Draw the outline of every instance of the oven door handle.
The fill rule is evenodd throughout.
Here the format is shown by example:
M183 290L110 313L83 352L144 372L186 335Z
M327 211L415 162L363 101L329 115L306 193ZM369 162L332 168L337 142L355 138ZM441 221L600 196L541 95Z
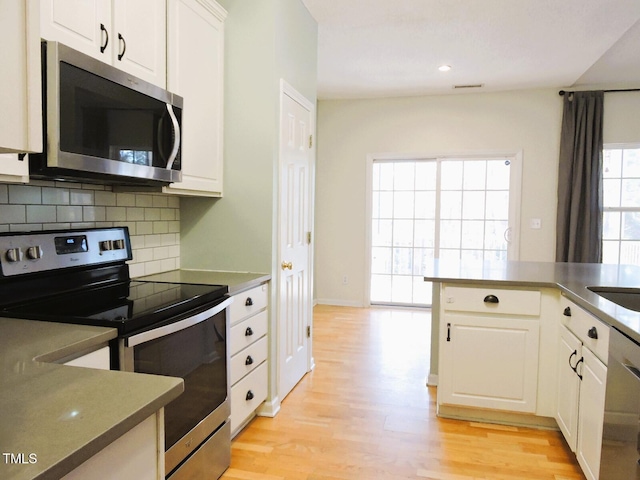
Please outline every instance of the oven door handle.
M185 329L202 322L212 317L226 309L233 301L233 297L229 297L220 303L206 310L195 315L173 323L148 331L133 335L125 339L125 345L128 347L133 347L152 340L166 336Z

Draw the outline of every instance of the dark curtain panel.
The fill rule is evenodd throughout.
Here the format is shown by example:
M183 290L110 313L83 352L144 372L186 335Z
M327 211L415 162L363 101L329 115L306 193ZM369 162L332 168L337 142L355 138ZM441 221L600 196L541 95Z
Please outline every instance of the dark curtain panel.
M602 202L603 108L604 92L600 91L566 93L563 99L564 103L559 160L556 262L566 262L599 263L602 259Z

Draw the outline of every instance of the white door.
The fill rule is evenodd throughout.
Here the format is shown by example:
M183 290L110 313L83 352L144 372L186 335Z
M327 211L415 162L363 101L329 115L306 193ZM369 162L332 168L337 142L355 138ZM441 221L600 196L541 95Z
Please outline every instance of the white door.
M313 105L282 81L281 93L279 217L279 278L278 305L279 377L278 394L281 400L288 394L309 369L309 335L311 324L311 247L310 242L312 186L312 155L311 138L313 122Z

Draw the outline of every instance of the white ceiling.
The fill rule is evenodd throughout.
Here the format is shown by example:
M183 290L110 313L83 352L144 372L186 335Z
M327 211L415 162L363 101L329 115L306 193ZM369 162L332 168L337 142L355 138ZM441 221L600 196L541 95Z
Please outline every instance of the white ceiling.
M318 24L318 96L322 99L419 95L538 88L562 88L567 89L640 87L640 0L317 0L302 0ZM452 71L442 73L436 68L442 64L452 65ZM484 87L469 89L453 89L454 85L478 85Z

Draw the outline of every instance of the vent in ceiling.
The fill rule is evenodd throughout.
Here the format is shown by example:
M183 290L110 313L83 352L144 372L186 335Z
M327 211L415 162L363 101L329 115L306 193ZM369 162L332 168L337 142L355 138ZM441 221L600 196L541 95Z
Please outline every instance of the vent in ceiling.
M454 84L453 89L470 89L481 88L485 85L483 84L469 84L465 85L455 85Z

